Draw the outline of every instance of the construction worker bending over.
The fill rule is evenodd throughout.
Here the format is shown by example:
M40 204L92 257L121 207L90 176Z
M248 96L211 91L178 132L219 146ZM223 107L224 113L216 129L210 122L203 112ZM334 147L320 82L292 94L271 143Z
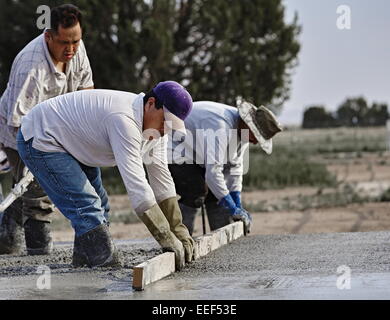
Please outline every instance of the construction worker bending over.
M272 137L282 129L271 112L263 107L258 108L240 99L237 103L237 108L219 103L206 101L194 102L193 110L185 122L187 133L185 140L172 136L169 145L169 151L172 157L172 162L169 166L177 191L180 196L179 204L182 211L183 221L192 235L194 228L194 219L200 208L205 205L211 231L220 228L234 221L240 220L244 222L245 234L250 232L251 216L246 210L242 208L241 199L242 182L244 171L244 155L250 143L256 144L260 141L260 145L268 154L272 152Z
M13 63L7 87L0 101L0 145L3 145L12 169L13 183L15 184L23 178L24 166L17 151L16 140L16 135L22 119L35 105L48 99L62 94L79 90L93 88L92 72L86 51L82 39L82 16L77 7L68 4L57 7L51 9L51 28L33 40L19 52ZM0 254L22 254L24 238L26 243L28 255L37 255L50 254L52 247L52 241L49 227L54 207L45 193L35 180L29 186L27 192L11 204L5 211L0 227Z
M158 83L147 95L109 90L89 90L66 94L46 101L37 105L23 120L17 139L19 153L24 162L53 202L70 221L75 231L73 262L74 267L85 265L90 267L120 265L120 260L110 235L107 223L108 200L102 184L99 167L117 165L133 207L135 211L157 241L164 248L175 253L177 269L193 258L194 242L183 223L174 184L168 168L167 157L167 135L163 134L173 129L185 134L184 120L192 109L192 98L185 88L173 81ZM145 164L149 180L148 184L143 165Z

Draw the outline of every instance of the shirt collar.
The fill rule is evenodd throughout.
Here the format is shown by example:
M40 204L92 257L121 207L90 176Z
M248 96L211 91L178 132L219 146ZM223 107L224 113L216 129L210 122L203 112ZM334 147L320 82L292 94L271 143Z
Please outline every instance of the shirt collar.
M54 73L58 73L58 72L55 67L49 51L48 48L47 44L45 40L45 36L44 34L46 31L46 29L42 35L41 34L42 39L42 43L44 50L45 56L50 68L51 72Z

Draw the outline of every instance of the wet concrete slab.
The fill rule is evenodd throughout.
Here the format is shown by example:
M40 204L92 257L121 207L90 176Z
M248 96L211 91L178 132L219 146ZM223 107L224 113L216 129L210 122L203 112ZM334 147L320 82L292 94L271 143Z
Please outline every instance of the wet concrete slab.
M275 235L251 236L239 239L217 250L189 265L183 270L148 286L141 292L134 291L131 287L131 268L123 270L83 270L68 272L54 270L51 275L51 290L37 289L38 274L32 273L19 276L15 275L11 276L0 275L0 299L137 299L160 300L217 300L221 299L234 300L287 299L291 300L310 299L390 299L390 232L368 232L366 233L347 233L296 235ZM124 247L131 244L123 242Z
M122 258L122 268L73 268L71 264L73 243L65 242L55 243L54 252L49 256L6 255L0 256L0 299L25 299L29 300L42 299L60 300L65 299L115 299L116 295L110 292L121 291L128 293L132 291L132 277L133 267L162 253L160 246L152 237L148 239L116 241L116 245Z
M386 300L390 299L390 274L382 273L366 273L354 274L352 283L350 289L338 289L336 284L337 280L335 276L321 275L323 276L316 275L294 276L289 275L270 278L248 273L243 277L226 277L195 279L190 285L187 280L176 279L163 280L153 285L144 295L145 299L156 300L163 296L165 299L174 300L198 299L203 300L292 300L350 300L363 299Z
M336 287L336 276L316 276L312 275L302 276L283 276L270 278L247 274L243 277L222 277L195 279L191 282L183 279L171 279L163 280L151 285L143 292L134 291L131 287L131 275L122 278L108 277L100 273L90 274L74 273L70 276L53 275L51 279L51 290L37 289L37 276L29 276L13 279L0 279L0 299L40 300L44 299L55 300L116 300L120 299L171 300L286 300L310 300L314 299L327 300L373 299L378 300L388 300L390 296L390 275L385 273L364 273L354 274L350 289L341 290Z

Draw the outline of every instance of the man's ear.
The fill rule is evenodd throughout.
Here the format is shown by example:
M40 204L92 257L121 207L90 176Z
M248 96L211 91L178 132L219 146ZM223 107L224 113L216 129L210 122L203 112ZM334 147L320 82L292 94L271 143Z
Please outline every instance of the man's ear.
M147 108L150 109L154 107L155 107L155 105L156 99L154 97L150 97L147 102L146 105Z
M45 39L46 43L47 42L52 39L52 34L51 36L50 31L45 31L44 35Z

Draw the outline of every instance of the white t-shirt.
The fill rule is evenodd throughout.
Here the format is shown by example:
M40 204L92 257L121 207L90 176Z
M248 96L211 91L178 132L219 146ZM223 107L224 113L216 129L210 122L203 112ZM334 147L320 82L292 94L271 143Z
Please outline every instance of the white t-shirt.
M93 167L112 166L117 165L135 211L140 214L147 210L155 204L176 195L174 184L168 168L167 153L167 136L149 141L144 139L142 134L143 120L143 93L138 95L126 92L110 90L85 90L59 96L45 101L34 107L29 114L22 119L21 130L26 141L33 138L33 147L43 152L66 152L70 154L83 164ZM143 165L144 163L148 172L149 184L147 181Z

